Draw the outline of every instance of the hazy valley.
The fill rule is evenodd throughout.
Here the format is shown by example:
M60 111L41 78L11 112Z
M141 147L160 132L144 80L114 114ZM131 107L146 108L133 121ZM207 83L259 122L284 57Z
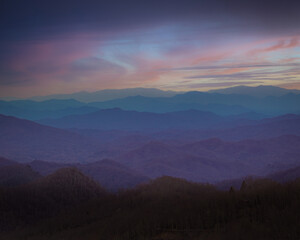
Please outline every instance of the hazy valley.
M239 93L239 88L207 93L194 92L157 96L127 96L100 102L82 102L72 99L2 101L0 111L0 200L2 205L1 230L5 239L76 239L76 232L92 231L85 239L94 239L95 233L103 239L109 236L124 239L138 239L142 236L146 239L199 239L203 237L216 240L222 232L229 235L231 227L238 228L236 237L247 231L251 240L255 231L271 236L287 237L285 227L276 235L268 234L280 223L275 221L270 225L264 222L271 217L268 212L256 213L262 208L276 209L274 214L281 214L281 203L286 215L299 207L291 203L299 197L300 137L300 94L279 88L266 87L248 88L242 87ZM123 221L137 222L140 218L148 218L135 227L127 225ZM202 220L190 212L193 207L201 212ZM244 230L240 218L244 219L252 229ZM157 215L162 207L166 209L164 215ZM214 211L207 201L211 201L218 210ZM280 198L282 192L286 192L285 201ZM110 222L117 224L116 228L110 228ZM288 215L287 219L292 222L294 218ZM13 234L15 227L22 229ZM259 230L258 224L267 228ZM150 208L154 208L153 213L148 213ZM211 213L206 213L204 209L210 209ZM290 239L298 235L295 231ZM275 202L269 201L271 195ZM113 229L119 229L113 235ZM169 209L166 202L171 202Z

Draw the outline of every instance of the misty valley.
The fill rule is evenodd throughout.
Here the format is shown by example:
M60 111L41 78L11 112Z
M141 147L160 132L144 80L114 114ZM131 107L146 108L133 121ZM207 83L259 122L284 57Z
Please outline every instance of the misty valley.
M0 101L0 239L153 239L157 240L202 239L300 239L300 95L297 91L269 86L253 87L239 87L207 92L195 92L177 93L151 89L119 90L123 98L119 98L115 91L116 98L107 100L103 92L86 93L87 97L103 101L79 101L75 96L62 96L58 99L44 99Z

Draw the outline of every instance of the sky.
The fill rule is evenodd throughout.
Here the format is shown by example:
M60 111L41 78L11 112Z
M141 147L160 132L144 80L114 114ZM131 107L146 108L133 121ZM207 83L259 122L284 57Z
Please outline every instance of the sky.
M265 0L187 0L183 1L175 0L130 1L122 0L99 1L93 0L73 1L59 0L2 0L0 4L0 97L26 97L83 91L94 91L104 89L113 89L143 87L180 91L198 90L203 91L240 85L256 86L261 85L271 85L300 90L300 0L273 1Z

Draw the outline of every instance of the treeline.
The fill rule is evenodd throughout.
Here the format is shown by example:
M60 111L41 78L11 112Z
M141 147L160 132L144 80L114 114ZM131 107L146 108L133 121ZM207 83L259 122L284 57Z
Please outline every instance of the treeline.
M6 229L2 228L1 239L28 239L32 240L55 239L94 239L118 239L131 240L154 239L158 240L201 239L228 239L232 240L245 239L263 240L268 239L300 239L300 179L286 184L280 184L267 179L251 180L244 181L240 189L228 189L228 191L220 191L211 185L193 183L180 179L169 177L161 177L148 184L140 186L134 189L112 194L107 193L88 179L82 176L77 171L69 172L67 177L63 173L64 180L58 182L54 180L56 176L41 185L47 185L47 188L40 186L33 191L17 189L10 189L10 195L2 189L0 198L1 214L1 226L6 223ZM47 189L52 186L50 195ZM30 217L23 217L30 212ZM57 188L57 193L51 192ZM15 200L17 191L19 195ZM41 202L42 198L47 204ZM69 190L71 185L73 190ZM74 190L79 187L79 191ZM80 198L81 193L84 197Z
M81 173L75 168L67 168L59 170L55 173L27 184L16 187L0 187L0 231L5 232L37 223L38 221L52 217L73 207L78 206L84 202L96 199L100 196L105 196L106 192L95 182Z

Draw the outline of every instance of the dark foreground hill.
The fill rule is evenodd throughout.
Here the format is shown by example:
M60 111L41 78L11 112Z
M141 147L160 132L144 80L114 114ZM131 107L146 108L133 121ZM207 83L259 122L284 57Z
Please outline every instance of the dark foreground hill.
M23 185L34 181L40 178L41 178L41 176L38 172L33 170L29 165L17 163L17 162L0 157L0 187L13 187Z
M40 174L34 171L29 167L31 166L20 164L12 164L14 165L9 165L0 167L0 186L6 186L4 187L10 186L10 187L22 185L31 182L40 178L41 176Z
M17 226L22 226L37 222L38 220L54 216L58 213L64 211L72 206L77 206L83 203L106 195L105 190L93 180L83 174L78 170L74 168L63 168L45 177L41 177L27 184L21 185L19 187L11 188L2 187L0 190L0 210L1 214L0 221L0 231L12 229Z
M0 158L0 167L8 166L16 163L17 162L1 157Z
M65 167L75 167L87 176L91 178L97 182L106 189L110 191L116 191L121 189L125 189L132 188L137 185L146 182L150 179L144 175L121 164L112 160L106 159L103 160L85 164L63 164L51 162L39 161L37 160L29 163L32 169L45 176Z
M56 239L75 240L85 239L90 240L98 239L147 240L179 240L183 239L192 240L208 239L213 240L240 240L278 240L289 239L294 240L300 238L300 184L299 180L282 185L266 179L244 182L241 189L232 189L224 191L218 191L213 186L193 183L180 179L168 177L162 177L138 188L113 195L104 195L97 186L77 172L69 168L42 180L38 184L34 184L34 193L31 188L13 189L9 193L2 189L0 201L0 218L1 226L0 239L11 240L19 239L42 240L52 240ZM87 191L80 190L83 185ZM94 193L98 191L100 195Z
M68 164L42 161L36 160L26 164L22 164L6 159L0 158L0 187L14 187L33 182L38 179L42 178L42 176L47 176L52 174L61 169L68 168L77 169L96 182L105 188L106 190L115 192L119 190L132 188L142 183L148 182L150 179L144 175L121 164L112 160L107 159L86 164Z

